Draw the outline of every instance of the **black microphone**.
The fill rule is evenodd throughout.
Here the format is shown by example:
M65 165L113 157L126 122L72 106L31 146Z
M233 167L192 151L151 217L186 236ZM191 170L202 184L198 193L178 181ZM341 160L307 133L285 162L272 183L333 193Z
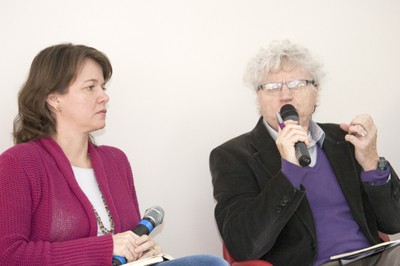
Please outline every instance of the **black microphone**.
M153 206L144 211L146 212L145 213L142 219L138 224L132 231L133 232L139 236L146 235L150 234L156 226L160 225L162 223L164 216L164 210L159 206ZM127 262L126 258L125 258L121 256L113 256L112 263L113 266L123 265Z
M298 141L295 145L295 153L300 165L304 167L304 166L308 166L311 162L311 158L307 147L304 142L303 142ZM294 106L290 104L287 104L282 106L280 110L280 114L283 120L284 121L288 120L299 121L299 116Z

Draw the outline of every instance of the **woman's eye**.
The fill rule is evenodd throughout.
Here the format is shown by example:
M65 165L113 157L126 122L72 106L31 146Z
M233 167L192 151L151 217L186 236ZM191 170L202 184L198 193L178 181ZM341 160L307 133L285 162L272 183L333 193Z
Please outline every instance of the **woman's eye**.
M89 86L86 88L90 91L94 90L95 86L93 85Z

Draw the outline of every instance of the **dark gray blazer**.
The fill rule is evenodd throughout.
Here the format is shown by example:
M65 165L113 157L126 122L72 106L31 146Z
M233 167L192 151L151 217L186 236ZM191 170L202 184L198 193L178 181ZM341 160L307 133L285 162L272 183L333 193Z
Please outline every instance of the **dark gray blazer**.
M281 158L274 141L260 118L254 129L223 144L213 150L210 156L210 167L216 202L215 216L220 233L226 246L233 256L240 260L253 259L264 259L278 266L303 265L312 265L317 255L317 246L314 222L305 191L296 189L281 171ZM392 168L390 183L380 186L372 186L364 184L360 181L361 168L354 156L354 147L344 139L345 133L337 124L319 124L326 134L322 148L326 153L353 214L354 218L371 244L376 244L382 241L378 235L378 230L390 234L400 232L400 180Z

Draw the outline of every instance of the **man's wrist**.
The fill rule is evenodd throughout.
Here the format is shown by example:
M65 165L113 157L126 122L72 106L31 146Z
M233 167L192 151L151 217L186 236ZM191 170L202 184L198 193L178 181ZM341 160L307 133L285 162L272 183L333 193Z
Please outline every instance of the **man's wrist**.
M377 170L377 168L380 156L379 158L377 155L376 159L372 159L371 161L365 162L365 163L361 165L364 172L368 171Z

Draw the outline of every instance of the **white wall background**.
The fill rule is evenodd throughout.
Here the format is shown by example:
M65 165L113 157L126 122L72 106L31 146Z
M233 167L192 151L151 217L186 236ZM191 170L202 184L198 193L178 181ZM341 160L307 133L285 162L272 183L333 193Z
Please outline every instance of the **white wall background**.
M186 0L115 0L70 0L66 1L46 0L0 0L0 76L1 86L0 109L0 153L12 145L12 122L17 112L17 93L25 79L33 57L46 46L66 42L80 43L93 46L105 52L110 58L114 67L114 75L108 87L110 98L107 128L98 135L97 142L116 146L124 150L131 161L142 212L151 205L161 205L166 211L165 223L153 234L165 251L177 257L197 253L221 254L221 244L213 216L214 202L208 164L208 156L211 149L229 139L252 129L258 118L254 94L243 85L242 78L246 64L259 48L276 39L290 39L307 47L322 58L328 75L321 96L321 103L315 118L321 122L348 122L358 113L372 113L379 130L379 151L400 171L400 162L398 108L400 68L400 2L396 0L340 0L332 1L310 0Z

